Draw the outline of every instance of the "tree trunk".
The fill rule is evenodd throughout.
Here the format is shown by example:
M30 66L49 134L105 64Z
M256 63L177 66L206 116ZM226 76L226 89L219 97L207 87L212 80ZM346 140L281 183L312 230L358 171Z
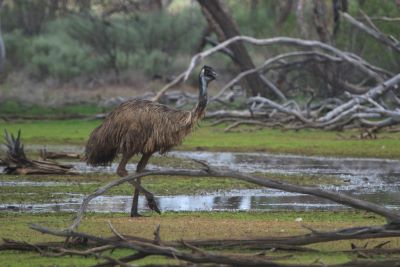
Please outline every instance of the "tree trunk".
M204 14L210 26L217 34L220 41L224 41L235 36L241 35L233 19L223 8L218 0L209 1L205 0L198 0L198 1L202 8ZM233 52L234 56L237 60L236 64L242 72L251 69L255 68L254 64L251 59L243 43L239 42L235 42L229 46L230 50ZM255 96L259 94L265 96L269 95L266 87L256 72L246 78L247 86L246 90L249 95Z

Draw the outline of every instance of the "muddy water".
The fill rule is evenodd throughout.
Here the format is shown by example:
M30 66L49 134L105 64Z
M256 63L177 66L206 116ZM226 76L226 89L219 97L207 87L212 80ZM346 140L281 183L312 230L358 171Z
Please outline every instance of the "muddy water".
M325 186L322 188L348 194L393 208L400 209L400 161L394 160L343 158L308 157L289 155L276 155L264 153L248 153L182 152L177 151L168 153L168 156L184 160L192 159L203 160L213 166L251 173L251 172L297 174L329 175L346 181L343 186ZM223 210L274 210L278 209L293 210L310 210L321 209L338 210L346 208L338 204L307 195L289 193L268 189L256 189L252 190L238 190L226 192L218 192L204 195L158 196L157 200L162 211L200 211ZM13 204L0 204L0 210L30 211L34 212L53 211L73 211L78 208L84 196L76 194L52 203L39 204L35 203L23 205ZM100 212L128 212L130 208L131 196L103 196L92 200L88 210ZM75 163L75 170L83 172L115 172L116 164L106 167L89 167L82 163ZM173 169L168 167L149 164L148 170L165 169ZM147 209L142 197L139 202L139 207L142 211ZM128 164L128 171L135 171L135 164ZM45 186L53 186L49 184Z

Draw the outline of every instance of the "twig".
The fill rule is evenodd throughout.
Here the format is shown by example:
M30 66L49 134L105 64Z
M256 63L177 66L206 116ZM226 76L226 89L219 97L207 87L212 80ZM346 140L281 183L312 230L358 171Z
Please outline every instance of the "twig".
M111 222L112 221L108 221L108 224L112 232L120 239L126 241L126 240L113 226Z
M158 224L153 234L154 234L154 243L157 245L161 245L160 229L160 224Z

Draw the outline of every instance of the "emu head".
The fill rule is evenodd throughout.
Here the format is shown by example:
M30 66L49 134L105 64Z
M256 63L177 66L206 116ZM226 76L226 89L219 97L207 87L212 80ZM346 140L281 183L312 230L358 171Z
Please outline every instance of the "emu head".
M207 83L208 83L216 79L217 75L215 71L210 67L206 65L204 65L200 73L200 75L202 78L203 76Z

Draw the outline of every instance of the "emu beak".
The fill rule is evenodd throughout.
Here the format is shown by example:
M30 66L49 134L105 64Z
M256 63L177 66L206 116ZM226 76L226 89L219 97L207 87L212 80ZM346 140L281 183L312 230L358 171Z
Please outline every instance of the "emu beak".
M211 76L215 79L217 79L217 75L218 76L216 72L213 70L211 70Z

